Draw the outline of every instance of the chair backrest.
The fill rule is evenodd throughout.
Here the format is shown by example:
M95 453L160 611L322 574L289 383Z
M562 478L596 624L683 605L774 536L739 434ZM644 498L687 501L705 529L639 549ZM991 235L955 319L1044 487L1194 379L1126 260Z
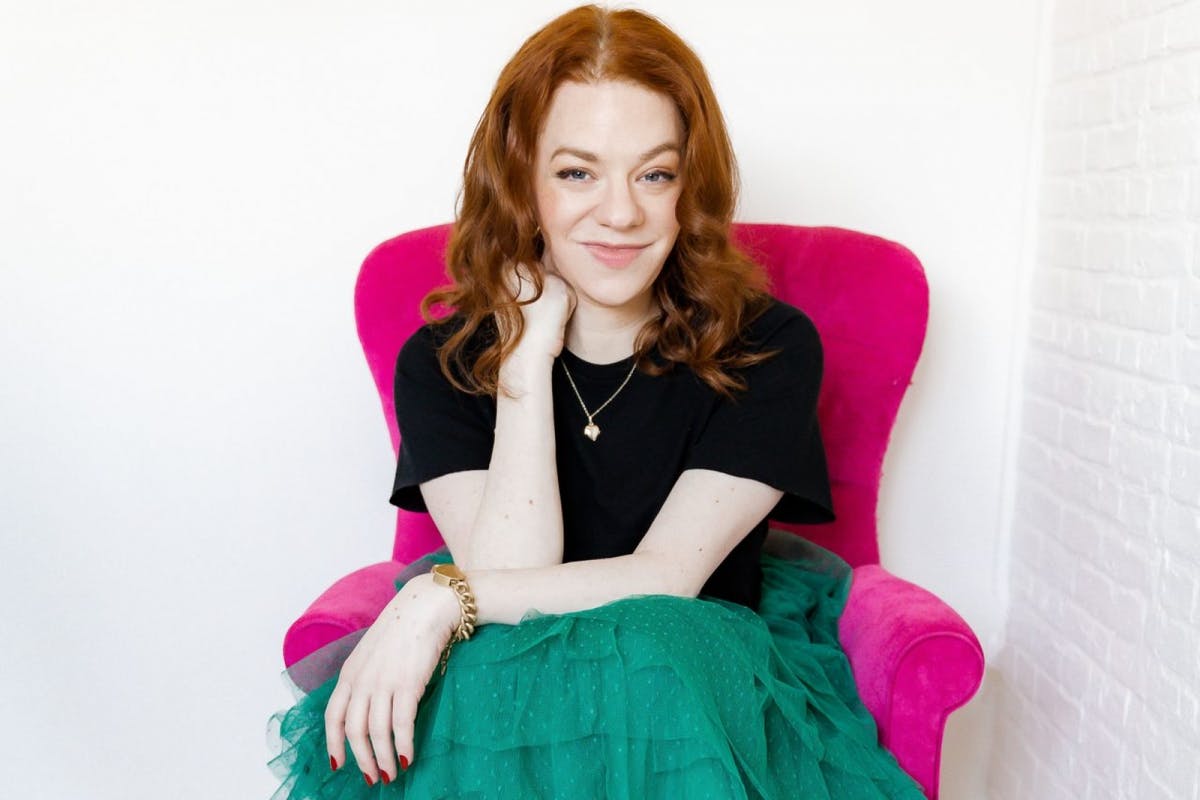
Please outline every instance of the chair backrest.
M817 409L830 472L836 522L818 525L794 525L773 521L770 526L792 530L840 555L853 566L878 562L876 510L883 458L900 403L909 384L924 341L928 311L928 287L920 261L904 246L872 235L841 228L745 223L734 223L733 238L738 247L767 269L775 296L805 311L821 334L826 365ZM355 289L355 309L359 336L380 396L395 453L400 441L394 414L393 381L396 355L404 341L422 324L418 303L430 289L447 282L444 253L452 225L446 224L408 232L380 244L364 260ZM441 545L441 537L428 514L398 510L393 558L406 563Z

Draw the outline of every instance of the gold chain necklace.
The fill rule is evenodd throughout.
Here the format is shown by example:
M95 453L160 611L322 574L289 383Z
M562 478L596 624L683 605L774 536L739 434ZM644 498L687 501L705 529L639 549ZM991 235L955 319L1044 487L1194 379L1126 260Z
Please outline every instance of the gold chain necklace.
M572 388L584 412L588 419L588 423L583 430L584 435L594 442L601 432L599 427L593 421L595 416L608 405L627 384L636 369L637 363L636 358L629 373L618 389L594 412L589 412L580 395L567 366L563 358L562 365Z

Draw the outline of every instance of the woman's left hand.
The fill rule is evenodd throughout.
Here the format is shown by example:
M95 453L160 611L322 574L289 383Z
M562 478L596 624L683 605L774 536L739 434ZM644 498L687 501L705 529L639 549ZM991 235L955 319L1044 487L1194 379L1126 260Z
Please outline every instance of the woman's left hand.
M371 785L378 781L382 770L386 783L398 776L397 757L403 770L412 762L415 718L419 701L461 616L455 593L434 583L428 573L408 580L364 634L340 670L338 681L331 695L325 713L326 739L330 757L339 768L345 764L344 740L348 739L357 764Z

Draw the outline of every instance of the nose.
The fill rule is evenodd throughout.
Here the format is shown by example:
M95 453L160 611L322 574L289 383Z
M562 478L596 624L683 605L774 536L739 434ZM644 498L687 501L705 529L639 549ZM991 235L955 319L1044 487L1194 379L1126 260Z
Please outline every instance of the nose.
M608 181L596 209L596 216L600 222L610 227L617 228L637 227L642 221L642 210L634 193L625 180Z

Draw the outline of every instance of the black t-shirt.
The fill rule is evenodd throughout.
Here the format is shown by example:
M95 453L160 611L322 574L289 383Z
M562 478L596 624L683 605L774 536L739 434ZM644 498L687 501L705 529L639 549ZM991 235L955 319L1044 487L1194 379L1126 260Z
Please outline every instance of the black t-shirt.
M683 364L656 378L636 370L626 385L594 419L602 432L594 443L583 434L587 419L563 369L564 362L589 410L597 408L617 390L633 366L633 356L611 364L587 363L564 347L553 368L552 382L558 474L564 529L564 561L612 557L633 553L683 470L701 468L757 480L785 492L770 514L753 527L714 572L700 593L757 608L761 587L760 551L770 520L816 524L834 520L825 453L815 412L823 368L823 353L817 329L802 311L778 299L747 327L747 350L782 350L766 361L740 370L749 387L732 402L714 391ZM426 511L418 484L451 472L489 468L496 421L495 398L458 392L441 374L434 349L448 334L426 323L411 336L397 356L395 407L402 440L390 503L409 510ZM482 325L471 345L488 335ZM657 363L665 363L656 349L651 354Z

